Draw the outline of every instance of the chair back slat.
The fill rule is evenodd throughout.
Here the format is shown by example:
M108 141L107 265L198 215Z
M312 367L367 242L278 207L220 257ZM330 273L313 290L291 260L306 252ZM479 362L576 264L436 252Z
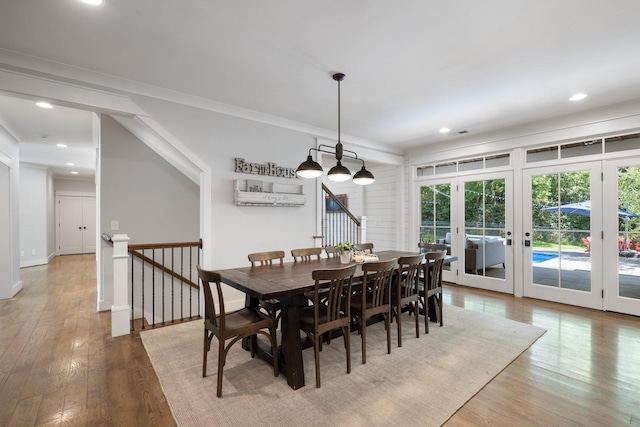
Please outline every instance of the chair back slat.
M320 256L322 252L322 248L312 247L314 248L306 248L292 249L291 252L295 262L302 261L311 261L314 257L316 260L320 260Z
M199 281L204 292L205 301L205 318L209 321L216 327L223 330L225 326L225 315L224 298L221 287L221 276L216 272L202 269L199 264L197 266ZM211 283L215 283L218 299L219 310L216 309L216 306L211 288ZM218 312L221 314L218 317Z
M360 243L354 245L354 250L359 251L368 251L369 253L373 253L373 249L374 245L373 243Z
M329 323L344 317L349 318L349 306L353 276L356 269L356 264L342 268L313 270L312 277L315 281L314 296L314 317L317 324L319 314L318 310L323 300L327 310L327 317L326 322ZM346 307L347 312L345 316L341 314L341 310ZM347 302L342 302L345 297Z
M363 283L369 295L371 308L381 307L385 304L389 304L390 300L390 289L392 276L397 265L397 259L394 259L386 261L365 263L363 266L364 276Z
M340 252L337 248L336 246L327 246L325 247L324 248L325 252L328 258L337 258L340 256Z
M444 260L446 256L446 252L442 251L436 252L428 252L424 254L427 261L425 264L425 281L427 284L427 289L430 290L438 288L442 286L442 273L444 264ZM428 262L433 260L433 263Z
M419 278L424 258L424 254L418 254L420 255L402 257L398 258L398 286L397 291L401 299L407 298L418 294Z
M272 265L274 260L279 260L282 265L285 254L285 251L268 251L266 252L249 253L248 258L253 268L258 262L260 266L261 265Z
M445 244L431 243L420 242L419 244L418 242L418 246L422 252L447 251L449 252L450 248L449 246Z

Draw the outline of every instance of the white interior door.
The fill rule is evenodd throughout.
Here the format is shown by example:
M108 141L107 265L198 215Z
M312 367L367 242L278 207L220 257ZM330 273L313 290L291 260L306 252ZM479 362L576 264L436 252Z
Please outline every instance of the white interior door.
M544 167L523 171L523 235L524 296L599 309L603 308L602 290L603 207L602 198L601 161L578 164Z
M457 184L458 216L460 226L456 228L454 237L458 248L458 283L484 289L508 293L514 293L513 264L513 186L512 171L489 173L460 177Z
M604 255L604 285L605 309L633 315L640 316L640 217L636 216L640 213L640 193L638 189L640 185L640 158L611 161L605 161L604 166L604 178L607 190L604 195L604 232L605 238L603 247Z
M82 253L95 253L96 249L96 201L95 197L83 197L82 208L83 244Z
M57 198L58 232L58 254L62 255L91 253L95 253L96 247L96 208L95 197L69 196L60 196Z

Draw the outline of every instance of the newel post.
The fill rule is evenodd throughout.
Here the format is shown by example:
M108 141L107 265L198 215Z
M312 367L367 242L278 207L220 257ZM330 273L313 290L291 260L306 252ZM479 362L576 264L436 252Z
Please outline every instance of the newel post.
M128 249L129 236L125 234L117 234L112 237L113 247L113 304L111 308L111 315L112 319L111 326L113 337L129 334L131 329L130 320L131 312L131 308L128 302L128 262L129 258Z
M360 229L360 243L364 243L367 242L367 231L366 233L367 227L367 217L365 216L361 216L360 219L361 224Z

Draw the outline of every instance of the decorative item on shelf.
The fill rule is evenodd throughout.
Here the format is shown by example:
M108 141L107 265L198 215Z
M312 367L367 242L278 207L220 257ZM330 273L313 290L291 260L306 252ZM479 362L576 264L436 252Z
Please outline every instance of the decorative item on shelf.
M340 252L340 260L341 264L350 264L352 259L352 255L354 246L353 243L347 242L341 242L336 245L336 249Z
M236 205L249 206L303 206L306 202L306 197L303 192L303 185L295 184L284 184L253 180L234 180L234 200Z
M372 173L365 168L364 160L360 159L355 152L343 148L341 140L340 125L340 83L346 76L342 73L335 73L332 78L338 82L338 141L335 147L322 144L318 145L318 148L310 148L307 159L297 169L297 175L304 178L315 178L323 175L323 169L321 165L312 159L311 152L313 150L317 152L323 152L335 155L337 163L334 167L330 169L327 176L330 180L338 182L345 181L351 178L351 172L341 162L343 156L357 160L362 161L362 169L353 175L353 182L360 185L367 185L373 183L375 179Z

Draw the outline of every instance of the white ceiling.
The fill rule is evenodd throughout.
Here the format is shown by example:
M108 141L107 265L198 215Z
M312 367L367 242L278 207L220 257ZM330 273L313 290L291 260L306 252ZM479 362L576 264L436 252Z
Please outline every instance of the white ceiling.
M454 2L426 0L354 0L350 1L248 0L239 1L201 0L106 0L101 7L91 7L77 0L0 0L0 49L77 67L77 72L95 71L108 78L117 77L130 86L144 82L147 91L153 87L173 90L332 131L337 129L337 86L330 76L339 71L348 75L342 85L342 133L397 150L424 144L441 143L510 127L640 99L640 24L640 3L636 0L563 0L552 2L524 0L458 0ZM69 115L83 123L66 128L67 118L44 124L29 105L0 100L0 123L8 123L26 145L45 145L55 140L73 140L90 138L89 114ZM577 91L590 95L580 103L567 101ZM443 125L453 130L448 135L437 133ZM48 113L61 114L66 110L58 108ZM463 137L457 133L464 130L470 132Z

